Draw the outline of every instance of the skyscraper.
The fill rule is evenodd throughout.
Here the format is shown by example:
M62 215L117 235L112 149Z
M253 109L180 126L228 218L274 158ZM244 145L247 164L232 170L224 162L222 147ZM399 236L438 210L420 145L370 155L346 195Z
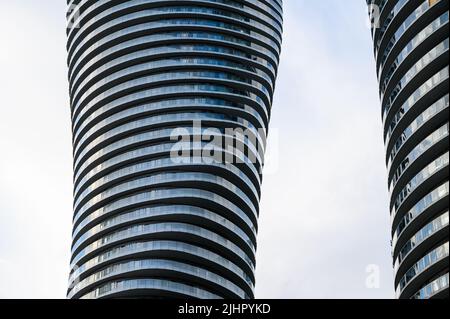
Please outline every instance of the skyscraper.
M73 134L74 170L74 209L72 254L68 298L151 298L174 297L215 298L254 298L256 236L264 149L281 46L282 28L282 0L198 0L182 1L140 0L119 1L99 0L68 1L70 26L67 43ZM215 137L233 141L231 149L226 142L216 143L212 153L211 140ZM205 151L221 157L204 157ZM242 152L236 150L239 142L244 146Z
M449 0L368 0L373 25L372 30L380 96L382 103L382 113L389 189L391 196L390 204L392 223L392 251L394 264L396 296L400 298L411 298L420 299L449 297L449 56Z

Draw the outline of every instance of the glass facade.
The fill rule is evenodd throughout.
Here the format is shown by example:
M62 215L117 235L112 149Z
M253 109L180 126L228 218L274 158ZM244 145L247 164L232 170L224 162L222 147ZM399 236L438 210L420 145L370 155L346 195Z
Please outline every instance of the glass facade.
M392 223L392 250L394 265L396 294L398 298L405 299L449 298L448 278L449 264L448 252L449 236L448 214L449 206L449 10L449 0L367 0L372 23L372 33L382 109L382 117L386 150L386 163L388 171L388 185L391 196L390 207Z
M174 298L181 297L215 299L230 298L249 299L254 298L256 238L264 152L282 40L282 0L204 0L178 1L144 0L115 1L105 0L70 0L68 4L68 18L72 25L67 31L67 42L74 156L74 208L71 270L67 295L71 298ZM214 144L223 156L211 158L203 156L215 139L233 141L231 149L227 143ZM242 152L236 150L238 144L243 146ZM246 134L233 134L242 131Z

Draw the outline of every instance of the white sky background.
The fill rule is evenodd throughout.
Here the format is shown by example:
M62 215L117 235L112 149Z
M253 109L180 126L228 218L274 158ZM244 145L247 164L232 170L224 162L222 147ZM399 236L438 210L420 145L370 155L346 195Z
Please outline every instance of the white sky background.
M271 129L279 138L278 156L278 171L265 175L261 207L258 243L256 296L260 298L393 298L393 291L389 236L390 225L381 120L370 33L366 25L365 0L285 0L285 31L282 58L273 109ZM72 207L72 161L65 44L65 1L57 0L0 0L0 286L0 298L65 298L67 283L70 248ZM380 288L371 290L366 287L367 265L378 264L380 271Z

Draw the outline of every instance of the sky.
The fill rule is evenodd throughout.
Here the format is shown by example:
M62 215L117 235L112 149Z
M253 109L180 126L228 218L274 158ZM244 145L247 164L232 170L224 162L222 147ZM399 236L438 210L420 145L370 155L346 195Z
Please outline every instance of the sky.
M256 298L326 298L393 298L393 276L390 245L390 224L380 109L370 33L366 19L365 0L284 0L285 17L283 49L273 106L269 137L270 157L263 184L258 240ZM1 98L0 111L0 298L65 298L69 268L72 209L72 156L65 42L65 1L57 0L36 1L32 0L11 1L0 0L0 94Z

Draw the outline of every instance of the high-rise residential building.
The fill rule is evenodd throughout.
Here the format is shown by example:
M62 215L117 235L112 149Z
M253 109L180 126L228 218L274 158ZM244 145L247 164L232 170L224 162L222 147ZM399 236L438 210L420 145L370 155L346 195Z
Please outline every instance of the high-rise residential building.
M67 41L73 137L74 173L74 207L71 269L68 298L161 298L168 297L217 298L254 298L256 237L265 143L281 46L282 28L282 0L198 0L181 1L143 0L116 1L104 0L69 0Z
M449 297L449 32L449 0L368 0L372 23L372 32L382 110L389 190L391 197L390 204L392 224L392 249L395 278L396 297L404 299L409 298L420 299Z

